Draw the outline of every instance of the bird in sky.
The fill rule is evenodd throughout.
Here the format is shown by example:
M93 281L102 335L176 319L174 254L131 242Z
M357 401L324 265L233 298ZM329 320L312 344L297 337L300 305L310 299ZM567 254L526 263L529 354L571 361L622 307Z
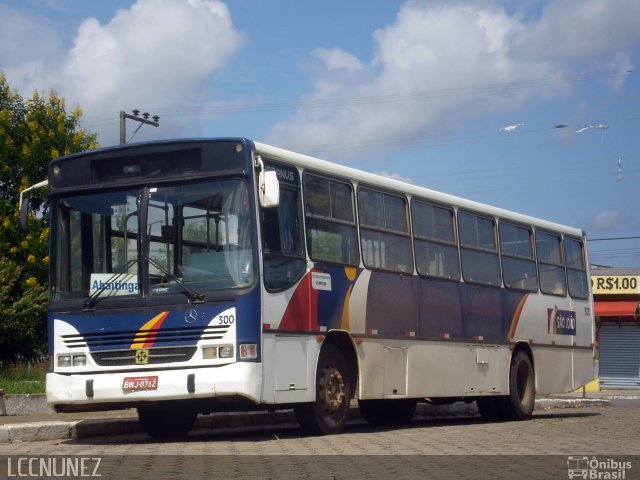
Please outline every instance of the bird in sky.
M498 130L500 131L511 132L522 126L524 126L524 123L516 123L518 124L514 124L503 127Z
M602 129L606 130L610 127L608 125L598 124L591 124L589 125L585 125L581 127L576 130L576 133L580 133L586 130L591 129Z

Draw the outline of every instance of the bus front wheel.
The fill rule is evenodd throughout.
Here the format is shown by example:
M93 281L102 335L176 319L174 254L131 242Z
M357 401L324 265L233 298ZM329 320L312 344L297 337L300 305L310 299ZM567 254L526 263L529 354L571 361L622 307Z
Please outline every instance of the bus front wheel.
M314 402L299 404L294 407L295 416L302 429L308 434L321 435L339 433L346 423L350 404L351 381L344 356L337 346L330 344L322 347L318 359L315 384L316 398Z

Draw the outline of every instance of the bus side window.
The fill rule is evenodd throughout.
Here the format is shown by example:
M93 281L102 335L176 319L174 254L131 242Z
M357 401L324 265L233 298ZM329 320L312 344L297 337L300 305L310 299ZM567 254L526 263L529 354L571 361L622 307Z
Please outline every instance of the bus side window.
M315 261L322 261L357 266L359 262L359 254L357 242L357 234L353 206L353 190L351 184L306 173L303 180L304 187L307 246L310 258Z
M500 221L499 228L500 247L502 258L502 262L503 276L505 287L515 289L536 292L538 289L538 279L533 250L532 233L530 229L525 227L507 223Z
M493 286L501 286L501 279L500 264L497 247L495 227L495 223L493 219L466 212L458 212L458 222L463 278L467 282Z
M409 232L406 199L402 197L373 190L368 188L360 187L358 191L358 209L360 221L363 261L366 267L408 273L413 273L413 261L411 243Z
M455 217L452 209L429 204L413 199L411 208L417 272L421 275L456 280L460 278L460 273L458 249L456 242L454 223Z
M281 183L280 188L280 201L278 207L260 209L263 252L264 276L265 287L271 291L283 290L292 286L302 277L306 268L302 238L302 225L300 211L300 191L299 186ZM297 179L297 173L290 170L294 175Z
M563 264L561 248L561 239L559 235L548 233L541 231L536 231L536 248L540 281L540 289L542 293L561 296L566 296L567 290L565 271Z
M564 242L565 260L567 271L568 287L569 293L573 298L584 299L588 299L588 289L584 250L582 241L565 237Z

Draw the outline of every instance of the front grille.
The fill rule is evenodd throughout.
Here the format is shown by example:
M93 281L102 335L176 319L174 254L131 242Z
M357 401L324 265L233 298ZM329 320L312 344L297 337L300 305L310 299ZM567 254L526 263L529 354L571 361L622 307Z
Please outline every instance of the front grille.
M92 352L91 355L96 364L100 366L118 366L139 365L184 362L191 359L195 353L197 349L196 347L167 347L163 348L152 348L144 350L146 354L142 356L147 360L142 362L140 360L136 361L139 356L140 349L115 350L95 352Z
M219 326L193 327L156 329L141 331L137 330L106 332L89 333L74 335L62 335L62 340L67 348L102 348L106 347L119 348L129 348L134 345L140 347L147 343L157 347L169 343L196 343L200 340L217 340L222 338L230 327L228 324Z

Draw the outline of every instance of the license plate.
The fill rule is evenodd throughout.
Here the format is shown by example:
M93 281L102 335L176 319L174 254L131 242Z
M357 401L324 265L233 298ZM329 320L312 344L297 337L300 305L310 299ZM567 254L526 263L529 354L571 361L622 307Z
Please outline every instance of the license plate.
M123 387L122 385L123 392L145 391L148 390L157 390L158 384L158 376L143 376L141 377L125 377L123 381Z

